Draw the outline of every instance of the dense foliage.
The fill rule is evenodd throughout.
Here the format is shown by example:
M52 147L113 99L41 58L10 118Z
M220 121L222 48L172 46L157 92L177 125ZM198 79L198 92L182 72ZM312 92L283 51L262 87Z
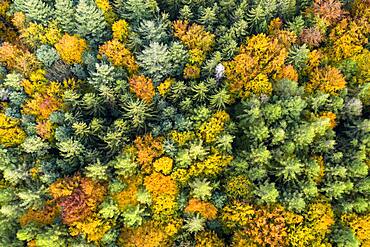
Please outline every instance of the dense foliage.
M345 247L370 246L370 44L370 0L69 0L0 0L0 246L60 247L69 246L100 246L157 247L288 246Z

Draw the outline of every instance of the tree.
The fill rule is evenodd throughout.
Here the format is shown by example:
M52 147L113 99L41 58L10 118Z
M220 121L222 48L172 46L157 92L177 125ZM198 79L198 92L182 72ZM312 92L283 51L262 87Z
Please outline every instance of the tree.
M75 11L72 0L56 0L55 3L55 15L56 19L63 31L70 33L73 33L75 30Z
M107 24L105 20L103 12L96 6L96 4L88 0L80 0L77 6L75 14L76 26L76 33L87 39L92 45L96 45L103 42L107 35Z
M51 20L54 14L54 9L44 2L45 1L39 0L17 0L19 1L15 1L15 6L16 10L24 12L28 18L32 21L34 21L43 24L47 24L48 21Z
M171 72L173 67L171 61L171 55L166 45L161 44L156 42L152 42L148 47L146 47L138 57L138 63L142 70L145 75L153 79L154 82L157 83L161 82L164 79L172 74Z

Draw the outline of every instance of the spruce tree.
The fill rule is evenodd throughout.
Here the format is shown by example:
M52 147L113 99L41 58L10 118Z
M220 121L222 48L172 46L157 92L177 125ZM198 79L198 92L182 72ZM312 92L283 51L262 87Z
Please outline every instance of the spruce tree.
M14 4L15 10L24 12L28 18L32 21L43 24L47 24L47 23L53 16L54 9L41 0L18 0L14 2Z
M102 12L95 4L88 0L80 0L77 6L75 15L76 25L76 33L87 39L92 45L102 43L105 35L107 34L107 24L105 20Z
M142 69L144 74L152 78L155 82L159 82L171 73L172 67L173 67L170 61L170 53L168 50L167 46L156 42L152 42L138 57L138 62Z
M157 4L155 0L114 0L114 6L116 10L116 14L117 12L121 18L128 20L132 22L136 22L136 23L144 19L148 19L149 17L153 17L153 15L159 11L158 5Z
M56 0L55 3L55 15L56 19L63 31L70 33L72 33L75 29L75 20L73 4L72 0Z

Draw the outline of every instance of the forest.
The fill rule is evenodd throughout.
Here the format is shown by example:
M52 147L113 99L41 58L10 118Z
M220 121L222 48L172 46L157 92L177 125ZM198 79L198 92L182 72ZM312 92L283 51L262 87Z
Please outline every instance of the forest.
M0 0L0 247L310 247L370 247L370 0Z

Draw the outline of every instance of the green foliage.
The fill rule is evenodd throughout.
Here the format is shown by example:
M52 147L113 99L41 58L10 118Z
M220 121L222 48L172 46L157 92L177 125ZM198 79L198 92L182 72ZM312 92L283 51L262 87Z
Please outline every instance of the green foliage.
M94 2L87 0L80 0L76 7L75 14L75 19L76 23L75 32L81 36L87 39L92 45L102 43L103 38L107 36L106 29L107 31L107 24L104 18L102 11L96 6Z
M59 24L61 29L66 32L70 33L74 33L76 25L75 20L75 11L72 0L56 0L55 3L55 15L56 19Z
M275 187L274 183L263 183L265 184L261 184L254 192L254 194L258 197L257 202L261 204L265 204L264 203L268 204L272 204L276 202L279 195L279 194L278 190Z
M16 10L24 12L29 20L45 24L50 20L52 19L54 11L53 8L48 5L48 4L41 0L19 0L14 2L15 6L14 6Z
M356 247L360 246L360 242L356 237L353 231L349 228L343 226L339 226L334 229L332 238L338 247Z
M311 0L112 0L2 0L0 7L0 246L69 246L73 247L162 246L333 246L343 247L370 246L370 120L369 20L370 14L369 1Z
M153 117L152 111L149 105L148 105L143 101L138 99L136 100L129 100L123 105L124 115L123 115L125 119L126 119L131 123L134 128L140 128L144 127L146 120L147 120Z
M187 232L192 233L196 233L201 231L204 229L205 219L203 218L198 214L197 215L193 217L186 220L186 224L184 226Z
M53 48L49 46L45 45L41 46L37 49L36 54L37 58L47 67L50 67L60 58L56 50Z
M107 172L107 166L101 164L99 160L98 160L96 164L93 164L86 167L86 176L94 179L95 180L106 180L108 179Z
M167 77L171 75L172 65L170 62L171 60L171 55L169 50L167 46L156 42L148 44L150 45L144 49L141 54L137 57L138 63L141 67L144 74L145 75L153 79L154 82L160 82Z
M288 59L287 59L290 64L294 65L294 67L298 70L303 69L306 65L310 51L305 44L299 47L297 46L294 46L290 49Z
M196 180L190 183L189 184L192 190L191 191L191 195L196 198L203 200L206 200L210 198L212 194L213 187L209 184L211 183L205 179L204 180L196 179Z
M158 11L158 7L156 1L154 0L130 0L126 1L120 0L114 0L114 5L118 14L119 14L121 18L130 20L131 21L135 23L153 16Z
M141 225L143 221L143 217L142 217L144 214L145 208L140 208L140 206L138 204L137 206L133 208L129 208L123 212L123 216L124 224L129 227L136 227Z

